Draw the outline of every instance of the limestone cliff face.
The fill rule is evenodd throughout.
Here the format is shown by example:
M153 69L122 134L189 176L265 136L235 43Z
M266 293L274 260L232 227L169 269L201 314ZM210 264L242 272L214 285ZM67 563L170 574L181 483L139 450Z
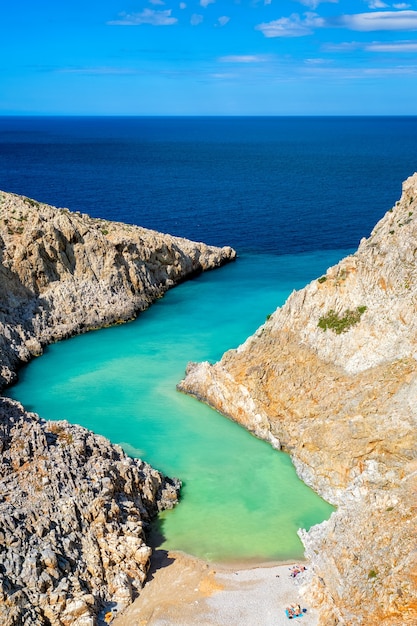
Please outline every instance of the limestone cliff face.
M40 353L43 345L79 332L130 318L147 307L175 284L202 271L217 267L235 258L235 252L230 248L217 248L133 226L91 218L65 209L58 209L21 196L0 192L0 388L13 380L18 363Z
M3 397L0 407L0 443L2 458L0 466L0 560L0 622L3 626L40 625L78 626L95 624L97 615L108 603L118 603L120 607L127 606L139 591L146 577L151 549L146 545L144 533L152 517L159 509L171 507L176 502L179 483L168 480L141 460L128 458L119 447L83 428L60 421L48 422L31 413L26 413L21 405Z
M321 611L323 626L334 624L417 624L417 552L412 539L417 533L417 460L417 173L404 182L402 197L377 225L368 239L362 240L357 252L343 260L301 291L293 293L262 327L240 347L225 354L219 364L191 364L179 388L194 395L243 425L254 433L289 452L300 476L323 496L340 507L330 520L301 535L311 564L308 591Z
M28 413L18 404L0 396L0 621L3 626L95 626L99 612L115 602L122 608L130 603L145 581L151 550L146 544L144 531L157 510L171 507L177 501L179 481L170 481L142 461L129 459L120 448L80 427L61 422L46 422L33 413ZM57 209L24 197L0 192L0 390L14 380L18 366L41 352L44 345L73 334L131 318L164 294L168 288L204 270L215 268L236 258L232 248L216 248L132 226L99 220L63 209Z

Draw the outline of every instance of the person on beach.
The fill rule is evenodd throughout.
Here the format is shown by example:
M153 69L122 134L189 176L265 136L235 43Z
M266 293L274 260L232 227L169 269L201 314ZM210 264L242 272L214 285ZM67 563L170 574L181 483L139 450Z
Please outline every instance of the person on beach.
M306 571L306 567L303 565L295 565L291 568L291 577L295 578L297 575L305 571Z
M301 616L306 610L300 608L302 607L298 604L291 604L290 606L286 608L286 612L289 619L293 619L293 618Z

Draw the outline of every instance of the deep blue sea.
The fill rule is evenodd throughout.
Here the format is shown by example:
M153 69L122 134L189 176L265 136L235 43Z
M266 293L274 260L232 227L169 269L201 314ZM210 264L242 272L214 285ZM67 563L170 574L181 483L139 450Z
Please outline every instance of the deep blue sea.
M269 252L276 254L356 247L361 237L367 236L375 223L399 198L402 181L417 169L417 117L257 117L157 118L2 117L0 121L0 189L25 195L54 205L88 213L93 216L119 220L218 245L231 245L241 252Z
M18 383L8 393L47 419L68 419L101 434L170 475L179 476L183 482L181 503L172 511L162 514L159 522L166 549L180 549L216 561L299 559L304 553L296 532L328 517L333 509L298 479L289 458L195 400L176 392L176 383L182 378L188 361L218 360L223 352L242 343L293 290L301 288L353 249L400 196L402 181L417 169L417 118L0 118L0 189L103 218L119 220L218 245L233 245L239 254L237 262L176 287L132 323L93 332L47 347L44 355L21 370Z

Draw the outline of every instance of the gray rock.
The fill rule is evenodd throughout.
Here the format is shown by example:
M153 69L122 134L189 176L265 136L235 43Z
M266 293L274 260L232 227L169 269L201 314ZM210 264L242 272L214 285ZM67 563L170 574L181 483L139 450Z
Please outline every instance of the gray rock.
M0 397L0 623L4 626L95 626L100 609L111 603L124 607L138 594L146 578L151 550L146 544L145 531L158 511L172 507L177 502L180 485L178 480L170 480L140 460L128 458L120 448L83 428L60 421L48 422L25 410L19 403ZM232 248L217 248L133 226L105 221L49 206L21 196L0 192L0 390L15 380L18 367L41 353L46 344L77 333L131 319L176 284L203 271L215 268L236 258Z

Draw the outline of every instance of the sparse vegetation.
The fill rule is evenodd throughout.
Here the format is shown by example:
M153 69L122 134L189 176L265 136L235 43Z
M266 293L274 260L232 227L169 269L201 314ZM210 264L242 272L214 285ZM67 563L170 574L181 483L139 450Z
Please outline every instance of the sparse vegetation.
M26 197L22 200L27 204L32 207L34 207L38 208L39 206L39 202L36 201L31 199L31 198Z
M321 277L317 279L320 284L321 284L327 281L327 276L321 276Z
M62 445L71 444L73 443L73 434L61 425L57 423L50 423L49 427L49 431L57 436L57 440L58 439Z
M342 315L332 309L324 316L319 319L318 326L325 331L329 329L338 334L346 332L360 321L361 317L368 307L364 306L359 306L354 310L346 309Z

